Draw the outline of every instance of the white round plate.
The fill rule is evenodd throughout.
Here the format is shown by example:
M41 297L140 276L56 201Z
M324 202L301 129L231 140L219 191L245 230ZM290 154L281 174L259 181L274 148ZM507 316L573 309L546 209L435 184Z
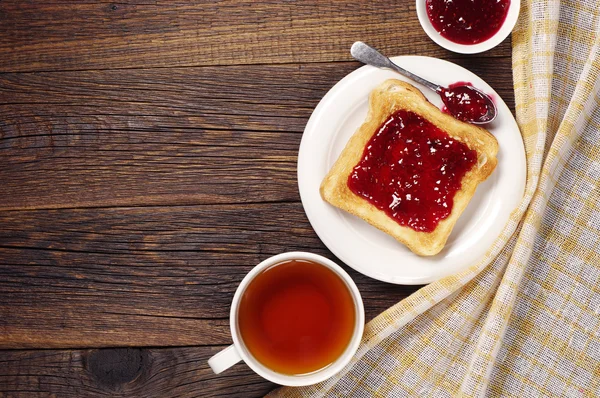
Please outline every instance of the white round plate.
M511 213L518 205L524 193L526 174L525 152L520 131L508 107L491 87L473 73L448 61L423 56L399 56L391 59L397 64L438 84L447 85L460 81L469 82L493 96L498 110L498 116L494 122L485 126L499 141L498 165L490 177L478 187L475 195L459 219L444 248L438 255L427 257L417 256L396 240L360 219L330 205L321 199L319 189L321 181L337 159L349 139L365 119L368 108L368 95L378 85L389 77L409 81L394 72L369 66L364 66L344 77L325 95L313 112L304 131L298 155L298 181L301 200L310 223L324 244L342 261L359 272L382 281L399 284L426 284L464 269L480 260L500 234ZM411 82L424 93L430 102L439 107L441 103L439 96L427 88Z

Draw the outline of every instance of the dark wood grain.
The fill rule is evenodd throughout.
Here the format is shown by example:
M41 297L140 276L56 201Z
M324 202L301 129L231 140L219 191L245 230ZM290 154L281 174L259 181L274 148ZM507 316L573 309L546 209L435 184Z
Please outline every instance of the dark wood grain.
M222 203L272 202L298 200L296 177L296 156L303 129L312 111L322 96L340 79L360 65L354 62L337 63L240 67L196 68L17 74L0 74L0 209ZM486 79L513 108L514 103L509 58L451 58Z
M356 39L369 42L390 54L417 54L437 56L446 56L448 52L433 44L421 28L417 19L414 1L398 1L318 0L283 2L276 0L230 0L189 2L175 1L129 1L125 2L6 0L0 2L0 72L13 71L67 70L214 65L283 63L298 62L322 62L348 60L348 48ZM510 56L510 43L506 41L487 54L489 56Z
M309 225L299 202L274 204L230 205L17 211L0 211L0 347L8 348L197 345L230 343L228 315L230 302L238 284L251 267L269 256L286 251L301 250L319 253L335 259L325 248ZM363 295L367 318L371 318L414 291L414 287L396 286L375 281L349 269Z
M250 398L263 396L275 386L255 374L244 364L236 365L220 376L214 375L207 365L206 360L225 346L204 347L113 349L18 351L0 351L0 398L62 397L143 397L147 398L182 397L239 397Z

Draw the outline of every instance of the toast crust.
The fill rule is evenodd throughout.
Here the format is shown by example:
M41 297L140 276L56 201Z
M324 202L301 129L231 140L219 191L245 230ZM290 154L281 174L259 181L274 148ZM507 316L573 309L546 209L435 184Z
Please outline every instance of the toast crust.
M494 136L483 128L460 121L440 110L429 102L417 88L405 82L390 78L374 89L369 96L369 108L367 117L361 126L350 139L337 160L322 182L320 188L321 197L330 204L357 216L390 235L406 246L417 255L430 256L439 253L443 248L455 224L473 196L478 184L482 182L492 173L497 163L498 143ZM420 232L399 223L365 199L353 193L348 186L347 181L354 168L361 160L365 146L383 123L398 110L411 111L433 124L451 137L463 143L477 153L477 162L464 176L461 182L461 188L454 196L452 210L448 217L440 221L432 232Z

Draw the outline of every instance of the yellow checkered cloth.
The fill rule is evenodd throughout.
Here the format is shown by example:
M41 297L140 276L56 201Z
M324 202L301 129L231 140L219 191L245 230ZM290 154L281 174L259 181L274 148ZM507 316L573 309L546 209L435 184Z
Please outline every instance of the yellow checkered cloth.
M523 0L520 18L513 34L513 63L517 118L526 147L528 176L525 197L500 236L482 262L461 273L428 285L368 323L361 346L353 361L336 376L322 383L304 388L283 388L271 393L273 397L477 397L481 396L530 397L600 397L600 159L600 0Z

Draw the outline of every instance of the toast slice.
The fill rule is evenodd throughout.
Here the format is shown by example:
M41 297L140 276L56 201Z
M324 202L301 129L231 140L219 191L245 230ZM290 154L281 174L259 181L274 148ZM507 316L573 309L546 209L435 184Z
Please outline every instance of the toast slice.
M400 80L390 79L375 88L370 94L368 115L362 125L353 135L320 186L320 193L323 199L332 205L359 217L398 240L417 255L430 256L439 253L443 248L455 224L473 196L477 186L491 174L497 162L498 143L494 136L483 128L457 120L431 104L417 88ZM367 151L371 151L382 131L396 115L408 115L418 121L426 120L426 125L436 127L430 130L446 141L436 140L436 145L451 144L463 152L457 152L464 162L462 174L450 173L456 181L447 183L455 191L445 191L444 207L448 208L444 217L422 214L423 218L432 220L428 227L418 225L419 217L402 216L402 206L410 206L410 195L402 195L403 202L396 203L396 195L388 208L380 203L376 206L372 199L368 181L359 195L349 187L355 187L355 179L365 178L379 182L379 176L369 176L371 169L383 173L370 152L366 159ZM416 163L394 167L400 173L391 177L394 184L407 186L418 181L401 181L407 169ZM437 163L421 173L438 173L446 168ZM419 194L427 195L428 189L439 191L431 183L426 190L419 187ZM440 200L426 198L421 203L425 203L429 200L433 209ZM372 169L361 168L368 160L374 165ZM423 174L423 178L436 178L434 174ZM424 205L417 211L426 212L429 205ZM423 161L429 159L430 154L426 152ZM399 143L404 146L406 152L409 144ZM383 150L383 154L390 149L387 145ZM435 147L430 147L431 151L435 152Z

